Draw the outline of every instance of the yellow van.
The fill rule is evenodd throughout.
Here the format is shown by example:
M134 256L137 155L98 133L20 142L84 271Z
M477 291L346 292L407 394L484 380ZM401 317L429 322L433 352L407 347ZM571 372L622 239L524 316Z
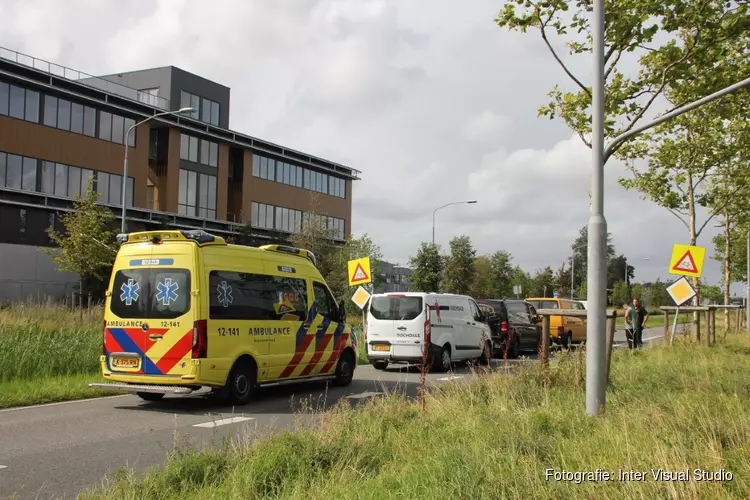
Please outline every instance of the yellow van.
M550 335L553 342L565 346L580 343L586 341L587 329L586 317L556 316L550 316ZM536 309L580 310L584 311L586 310L583 304L579 301L561 298L549 297L541 298L526 298Z
M88 385L135 393L148 401L158 400L166 394L189 394L208 387L222 402L239 405L247 404L258 386L307 379L332 378L335 385L350 385L357 362L357 340L346 320L343 302L337 303L316 266L315 256L307 250L281 245L251 247L228 244L223 238L199 231L147 231L118 236L119 248L106 296L103 347L100 364L102 375L114 383L93 383Z

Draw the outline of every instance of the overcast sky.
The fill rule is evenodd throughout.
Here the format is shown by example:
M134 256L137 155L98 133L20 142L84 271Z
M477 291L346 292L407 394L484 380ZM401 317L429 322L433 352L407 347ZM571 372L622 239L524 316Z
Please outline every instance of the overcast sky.
M3 0L0 4L0 45L95 75L171 64L231 87L230 125L233 129L360 169L362 180L355 182L353 201L353 233L368 233L380 246L386 259L404 266L421 242L431 240L433 208L451 202L476 199L478 204L450 206L437 213L436 241L446 249L451 236L469 235L480 254L505 249L530 273L549 264L556 270L570 254L571 243L588 218L591 153L561 121L537 117L537 109L555 83L568 83L536 33L507 33L492 22L504 2L488 0L457 1L375 0L214 0L210 2L179 0ZM673 243L688 243L687 229L669 212L618 186L617 177L627 174L622 165L610 160L606 173L605 214L618 253L624 253L636 268L636 280L670 279L667 270ZM711 223L698 242L708 247L704 276L717 284L721 273L710 240L717 230ZM582 80L591 81L586 59L578 64Z

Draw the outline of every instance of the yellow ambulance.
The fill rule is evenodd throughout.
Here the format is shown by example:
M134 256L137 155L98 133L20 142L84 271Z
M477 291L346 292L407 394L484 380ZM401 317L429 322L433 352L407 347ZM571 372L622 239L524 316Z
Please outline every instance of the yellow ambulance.
M194 231L145 231L118 236L119 248L106 296L103 348L100 358L101 373L111 383L92 383L88 386L130 392L150 401L161 399L166 394L189 394L208 387L222 402L238 405L248 404L257 386L320 378L332 379L335 385L350 385L357 362L357 340L346 320L343 300L338 304L316 266L315 256L307 250L281 245L251 247L228 244L223 238L198 230Z

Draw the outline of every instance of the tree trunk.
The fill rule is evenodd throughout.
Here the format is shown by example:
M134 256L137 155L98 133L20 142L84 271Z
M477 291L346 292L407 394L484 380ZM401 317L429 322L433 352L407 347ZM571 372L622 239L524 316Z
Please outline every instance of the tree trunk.
M693 183L693 178L692 173L688 168L687 177L688 201L689 221L690 245L692 246L696 245L697 236L696 231L695 193L695 187ZM692 278L692 280L696 294L693 300L693 305L696 307L700 305L700 278ZM699 314L696 310L693 315L694 330L697 333L699 318Z
M730 250L731 239L730 234L730 223L728 214L725 214L724 227L724 254L723 258L724 262L724 284L723 288L724 300L724 305L729 305L730 297L731 273ZM729 329L729 320L730 316L729 309L724 308L724 323L725 329Z

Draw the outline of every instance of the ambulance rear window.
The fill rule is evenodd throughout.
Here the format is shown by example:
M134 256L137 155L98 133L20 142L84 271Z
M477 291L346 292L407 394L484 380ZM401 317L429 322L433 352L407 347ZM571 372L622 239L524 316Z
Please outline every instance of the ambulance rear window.
M190 311L190 272L185 269L159 268L135 269L120 270L115 275L112 291L110 311L121 318L138 319L175 319Z

